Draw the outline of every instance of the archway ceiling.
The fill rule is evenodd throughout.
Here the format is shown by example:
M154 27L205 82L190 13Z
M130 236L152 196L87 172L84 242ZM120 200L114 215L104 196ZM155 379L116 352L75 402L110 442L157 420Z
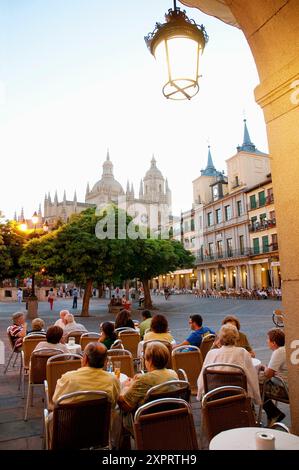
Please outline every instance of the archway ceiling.
M194 7L199 9L203 12L207 14L215 17L232 26L240 28L227 3L230 3L223 0L180 0L180 4L181 3L187 6Z

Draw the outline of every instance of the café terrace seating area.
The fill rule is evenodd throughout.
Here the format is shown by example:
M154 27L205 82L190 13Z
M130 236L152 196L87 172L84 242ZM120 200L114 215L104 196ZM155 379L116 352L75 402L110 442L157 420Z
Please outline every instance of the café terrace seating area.
M143 404L130 414L132 433L124 429L119 449L158 450L187 450L228 448L224 431L231 432L244 427L243 444L260 430L274 433L276 442L284 448L298 448L298 437L289 434L289 428L281 423L275 423L269 430L261 406L254 405L248 394L248 385L245 372L240 366L232 365L223 371L223 364L206 365L203 372L204 394L200 402L197 398L197 381L207 353L213 347L215 335L208 335L202 342L200 348L193 346L173 348L170 343L164 342L170 352L167 367L177 371L178 378L153 387L147 392ZM110 400L104 391L81 391L60 397L55 403L53 397L57 381L64 373L81 368L82 353L89 343L98 341L100 333L75 331L68 335L66 342L68 353L59 350L43 349L34 351L37 344L44 340L44 336L35 335L25 336L22 349L15 349L8 333L5 342L11 352L7 355L5 367L1 366L1 395L6 397L0 403L0 429L2 434L7 432L6 439L1 442L0 449L28 450L41 449L114 449L111 439L111 432L113 416ZM117 338L108 352L107 371L117 376L122 387L128 377L134 377L135 373L147 374L144 358L145 349L151 341L141 342L138 327L138 322L134 322L136 329L122 328L116 330ZM79 400L71 403L68 399L78 395ZM16 419L12 426L11 419L11 412ZM258 367L259 361L253 358L253 364ZM283 407L288 407L288 400L284 400ZM51 436L49 436L49 419L51 422ZM8 420L10 424L6 432L5 424ZM242 447L242 439L238 445Z

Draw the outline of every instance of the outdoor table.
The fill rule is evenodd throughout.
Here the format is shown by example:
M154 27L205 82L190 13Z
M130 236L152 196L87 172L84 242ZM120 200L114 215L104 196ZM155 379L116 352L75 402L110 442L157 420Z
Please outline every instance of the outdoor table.
M211 440L209 447L210 450L256 450L256 433L262 432L263 433L272 434L275 438L275 450L299 450L299 438L298 436L281 431L258 427L246 427L242 428L231 429L220 433Z
M69 352L70 353L79 354L83 353L82 352L81 346L77 344L71 345L70 346L67 342L66 345L66 346Z
M128 376L126 374L122 373L120 375L119 382L120 380L120 385L121 389L123 388L125 383L128 378ZM110 373L114 375L114 372L110 372Z

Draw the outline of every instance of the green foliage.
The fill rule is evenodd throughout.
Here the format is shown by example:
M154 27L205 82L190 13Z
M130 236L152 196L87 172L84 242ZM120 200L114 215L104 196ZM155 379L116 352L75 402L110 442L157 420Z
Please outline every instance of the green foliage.
M23 248L26 242L26 236L23 232L19 230L18 225L15 221L9 221L0 225L0 279L10 278L12 279L20 275L20 270L19 259L22 253Z

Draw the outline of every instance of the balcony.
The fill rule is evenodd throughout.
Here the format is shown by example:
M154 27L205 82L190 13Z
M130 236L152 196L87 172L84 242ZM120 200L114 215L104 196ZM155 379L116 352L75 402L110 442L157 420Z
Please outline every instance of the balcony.
M218 263L225 260L241 258L246 258L262 254L266 254L271 253L278 250L278 243L272 243L272 244L265 246L259 248L258 250L253 248L244 248L243 250L237 249L239 250L227 250L220 253L203 254L199 251L193 254L196 258L195 265L217 262Z
M256 232L263 231L276 227L276 219L272 218L274 219L263 220L262 222L258 222L249 225L249 232Z

